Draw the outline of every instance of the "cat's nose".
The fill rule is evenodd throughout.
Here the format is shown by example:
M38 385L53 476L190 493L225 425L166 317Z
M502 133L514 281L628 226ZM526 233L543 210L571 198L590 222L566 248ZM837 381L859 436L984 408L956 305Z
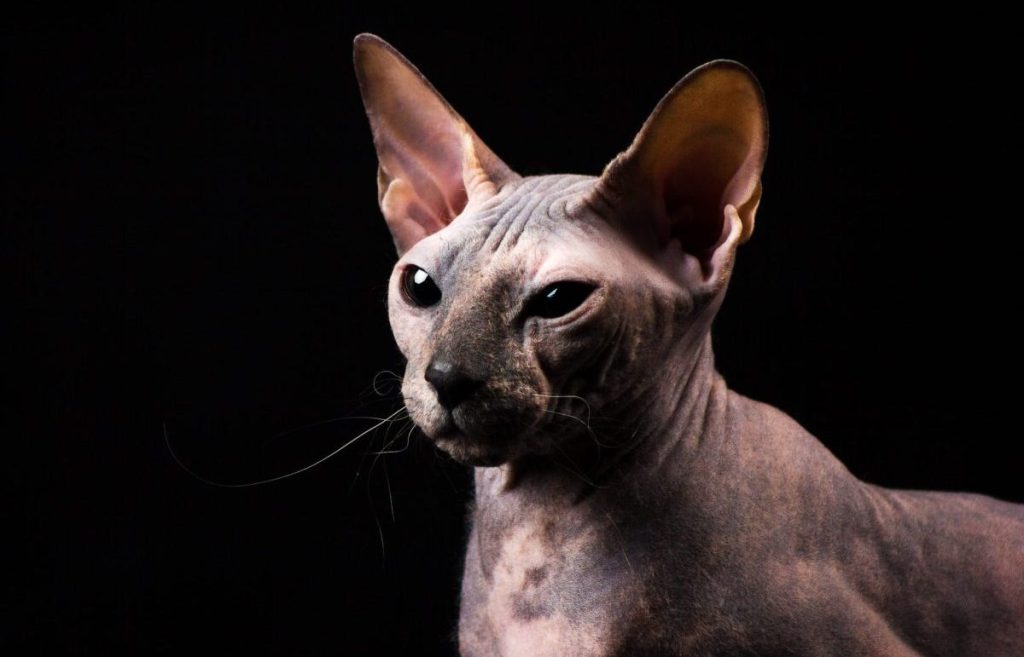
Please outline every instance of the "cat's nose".
M483 382L469 375L462 369L445 360L433 359L425 371L425 378L435 390L440 404L448 410L452 410L476 391Z

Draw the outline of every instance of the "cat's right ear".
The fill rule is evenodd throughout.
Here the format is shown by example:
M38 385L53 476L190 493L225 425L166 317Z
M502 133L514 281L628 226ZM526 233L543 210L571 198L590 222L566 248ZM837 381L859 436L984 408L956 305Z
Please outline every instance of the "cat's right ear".
M669 263L674 276L695 291L712 294L723 288L729 277L737 245L750 237L761 192L760 178L767 149L767 119L762 90L751 72L737 62L716 60L690 72L663 98L641 129L631 146L610 163L596 185L594 202L611 204L612 212L642 242L659 250L660 261Z
M483 142L416 68L388 43L371 34L360 34L354 40L354 64L364 105L370 122L379 163L377 180L380 206L400 255L421 239L445 227L472 201L492 196L506 182L518 178Z

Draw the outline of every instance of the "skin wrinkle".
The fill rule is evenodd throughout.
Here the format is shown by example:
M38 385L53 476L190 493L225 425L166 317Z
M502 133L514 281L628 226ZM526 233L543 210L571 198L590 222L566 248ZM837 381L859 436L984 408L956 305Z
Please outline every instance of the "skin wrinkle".
M538 206L545 201L545 197L540 195L535 191L523 197L527 199L524 203L521 211L514 215L510 221L508 226L503 232L499 245L499 249L503 248L510 251L517 245L519 237L534 214L537 210Z
M595 384L599 387L606 384L609 372L611 371L616 359L620 354L625 336L625 327L621 319L610 332L608 340L595 355L595 359L600 363L594 379Z
M708 424L708 415L711 409L710 397L711 387L703 382L698 383L694 381L694 376L699 376L700 365L705 364L705 372L712 369L710 350L710 337L701 346L702 351L693 361L693 365L685 379L681 379L679 385L685 388L693 388L699 390L706 390L707 394L696 396L688 395L679 390L674 395L676 399L693 399L688 403L681 403L676 405L669 414L669 427L688 426L687 434L693 437L694 450L699 449ZM664 441L654 462L658 471L670 463L669 456L682 452L682 442ZM696 426L691 419L696 416L701 418L701 422ZM652 433L663 434L666 428L660 428Z
M459 621L459 649L464 656L847 655L1009 657L1024 653L1024 508L977 495L885 490L859 481L815 438L784 412L731 391L715 369L710 330L728 283L740 239L750 234L766 138L763 99L751 75L734 62L709 63L680 82L659 105L634 142L599 176L516 176L495 158L482 170L501 172L500 179L473 182L481 190L453 222L405 247L389 284L389 315L397 343L408 362L401 388L411 419L451 457L476 467ZM713 254L688 254L681 245L693 215L657 196L660 189L687 189L685 180L661 184L679 171L695 171L690 148L671 151L688 134L725 135L729 143L699 151L702 165L719 153L742 165L735 175L706 176L705 184L728 184L733 205L722 207L722 236ZM552 276L599 285L577 317L519 320L525 300ZM423 372L439 354L483 382L451 412L441 407ZM412 263L426 267L443 294L439 304L416 308L400 293L401 271ZM357 60L379 68L411 66L372 37L360 37ZM701 189L701 199L721 198L727 190ZM363 89L368 106L379 95ZM417 84L420 74L395 77Z
M484 248L495 254L505 246L505 239L508 229L515 221L517 217L522 216L524 209L528 208L531 202L536 200L529 194L520 192L524 186L529 186L528 181L516 186L510 191L511 199L506 199L496 217L495 222Z

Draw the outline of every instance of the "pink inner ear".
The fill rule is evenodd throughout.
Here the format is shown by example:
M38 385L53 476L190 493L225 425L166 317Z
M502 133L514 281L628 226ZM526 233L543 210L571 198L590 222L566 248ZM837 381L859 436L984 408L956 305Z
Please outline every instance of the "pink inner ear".
M409 184L412 193L418 197L419 202L430 214L434 215L441 226L446 225L465 208L468 197L464 179L466 153L463 148L461 136L454 129L436 130L423 134L384 130L378 132L378 145L381 166L387 173L387 178L403 180Z
M745 154L736 141L722 138L721 134L706 133L688 141L676 159L677 165L662 178L662 197L670 236L678 239L684 250L704 262L709 260L714 250L726 236L723 195Z
M420 240L444 228L450 221L447 210L442 207L426 205L417 190L407 179L398 179L389 183L381 201L382 210L399 252L403 253L408 250ZM456 213L461 212L465 205L465 194L455 199L463 199L457 206Z
M362 35L355 41L355 64L361 92L373 133L379 161L378 192L381 207L400 252L406 251L422 238L442 229L464 211L470 196L490 192L504 181L517 177L482 142L413 65L390 46L376 37Z
M463 211L468 201L468 195L463 178L463 153L457 136L448 141L435 140L410 140L403 142L382 129L378 135L378 148L380 157L382 192L381 207L400 252L406 251L421 239L442 229ZM452 140L458 146L453 149Z

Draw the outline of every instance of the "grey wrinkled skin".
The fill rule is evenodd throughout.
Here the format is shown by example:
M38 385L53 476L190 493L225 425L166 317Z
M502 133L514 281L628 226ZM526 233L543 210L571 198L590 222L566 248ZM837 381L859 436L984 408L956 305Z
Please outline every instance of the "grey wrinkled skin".
M709 329L725 293L737 246L750 232L759 189L747 184L739 198L755 198L741 212L726 204L721 237L693 256L673 237L657 239L658 230L641 230L659 210L641 199L625 166L644 146L641 138L599 178L561 175L520 178L493 164L486 192L467 182L461 200L438 225L409 208L429 197L429 190L387 200L388 185L417 173L406 160L392 160L372 80L360 79L382 160L382 205L401 253L389 287L389 315L396 339L408 361L402 391L412 419L443 451L476 469L457 641L464 656L779 655L1024 656L1024 508L979 495L887 490L859 481L818 441L782 411L734 393L715 370ZM525 303L550 283L568 280L589 282L596 289L579 308L552 320L528 315ZM484 383L450 412L423 376L434 359L449 361ZM439 304L420 308L402 293L402 274L413 265L428 272L443 293ZM695 239L672 222L671 235Z
M686 314L693 304L690 296L644 259L622 248L619 234L582 203L595 179L582 176L546 176L517 181L481 206L455 220L448 228L422 240L400 259L392 275L389 298L390 317L398 345L409 360L402 390L412 419L457 460L476 465L495 465L526 455L551 454L586 433L586 408L580 399L556 397L578 395L603 416L651 394L631 379L636 373L655 368L677 337L664 330L677 316ZM523 316L525 301L549 284L561 280L587 281L598 288L579 309L555 321ZM482 389L448 415L423 376L430 358L445 358L484 382ZM416 308L401 294L401 274L411 264L428 271L445 293L438 307Z
M454 413L459 435L438 440L439 446L466 463L502 463L501 467L479 467L463 586L460 644L463 655L775 655L1024 655L1024 514L1019 507L980 496L890 491L859 482L814 438L783 413L730 391L714 369L708 329L716 302L695 311L693 299L644 258L637 258L593 207L579 202L595 180L575 175L525 179L415 247L398 262L389 301L396 339L409 360L403 391L413 418L428 435L436 435L444 413L422 375L429 357L441 351L467 357L489 382L485 391ZM525 298L553 278L594 281L601 291L564 322L517 318ZM415 309L396 288L406 262L431 270L449 298L438 308Z

